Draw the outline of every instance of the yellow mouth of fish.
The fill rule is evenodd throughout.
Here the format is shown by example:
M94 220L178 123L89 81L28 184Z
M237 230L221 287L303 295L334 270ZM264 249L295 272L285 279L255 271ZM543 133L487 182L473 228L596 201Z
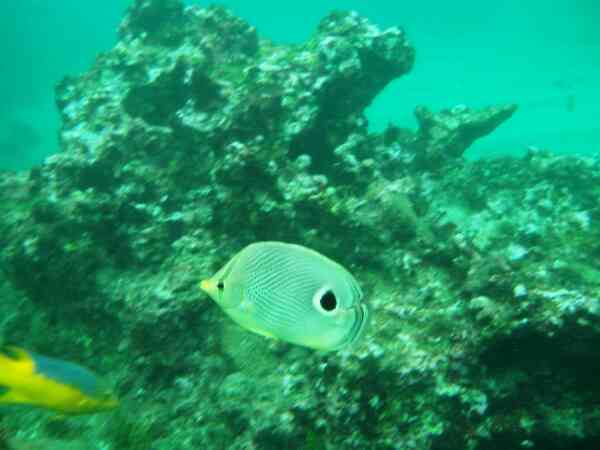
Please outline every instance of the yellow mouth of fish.
M202 280L199 285L200 287L203 291L208 292L210 288L210 284L209 280Z

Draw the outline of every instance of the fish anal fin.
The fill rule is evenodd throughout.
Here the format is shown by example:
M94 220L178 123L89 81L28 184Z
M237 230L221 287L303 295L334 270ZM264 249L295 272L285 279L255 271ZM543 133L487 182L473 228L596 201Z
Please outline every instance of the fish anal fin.
M257 327L247 326L247 329L257 334L267 338L277 340L278 338L274 335L273 334L262 329Z

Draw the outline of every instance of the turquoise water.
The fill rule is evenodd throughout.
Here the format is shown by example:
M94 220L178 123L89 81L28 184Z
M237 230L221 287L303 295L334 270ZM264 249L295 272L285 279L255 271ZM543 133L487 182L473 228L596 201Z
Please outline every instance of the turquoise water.
M233 15L217 7L180 12L181 0L137 0L126 19L122 38L115 49L117 29L129 2L6 0L0 26L5 55L0 71L0 339L53 359L54 366L26 364L28 353L0 347L0 450L259 450L502 450L520 448L551 450L600 449L600 235L600 159L580 155L599 151L597 5L591 2L520 3L433 2L387 7L394 2L227 2ZM275 239L311 248L346 267L351 274L305 250L267 243L268 252L237 253L253 242ZM372 135L368 134L359 112L389 79L413 66L413 45L418 56L412 72L389 85L367 109ZM329 14L324 31L309 39L322 17L333 8L357 9L358 14ZM84 369L97 390L63 374ZM102 412L109 412L56 421L55 412ZM514 112L514 106L482 107L516 102L521 109L487 137L478 139ZM521 154L529 145L553 150L493 160L486 157ZM412 111L419 105L420 131L403 133L399 127L416 127ZM238 15L257 27L260 36L276 42L257 45L253 31ZM57 91L63 125L60 134L53 89L68 75ZM12 173L1 168L25 169L62 150L41 167ZM315 351L354 343L358 344L329 354ZM404 27L412 45L394 28ZM60 403L68 391L77 399Z
M518 1L508 0L501 2L455 1L400 2L392 8L387 0L314 1L295 2L229 0L220 2L257 27L260 35L281 42L302 42L312 33L321 18L331 9L354 9L382 27L398 25L404 28L417 50L416 64L412 73L392 83L376 100L368 111L371 127L379 131L391 121L402 126L415 126L411 111L419 103L435 109L462 104L474 107L505 102L519 102L520 110L509 122L470 149L467 156L487 156L519 153L531 145L567 153L594 153L600 151L600 124L597 119L600 94L600 38L596 28L600 18L600 6L593 0ZM53 87L63 76L85 72L98 53L110 49L115 42L118 23L129 2L122 0L81 2L77 1L11 0L3 3L0 21L3 36L0 46L5 56L0 74L0 168L27 168L57 150L58 115L54 106Z

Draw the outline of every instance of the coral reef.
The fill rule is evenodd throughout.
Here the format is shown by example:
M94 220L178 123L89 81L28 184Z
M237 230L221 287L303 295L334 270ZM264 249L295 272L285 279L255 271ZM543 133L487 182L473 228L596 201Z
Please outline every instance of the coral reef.
M419 449L592 448L600 443L600 393L593 382L599 354L600 274L599 159L558 156L532 148L525 158L467 162L461 156L473 141L491 132L516 111L513 104L473 110L461 105L439 113L416 107L417 131L392 125L381 134L369 133L363 110L389 82L411 70L415 52L400 28L381 29L354 13L331 13L303 46L277 45L261 38L253 27L221 7L184 7L179 0L135 0L123 21L115 48L99 57L87 73L61 81L55 94L63 122L60 137L62 151L28 173L4 174L0 180L0 287L3 297L0 331L3 339L82 363L112 378L123 398L121 412L84 418L58 425L38 411L4 417L5 429L20 430L19 439L82 440L91 448L136 449ZM197 282L249 242L265 239L291 240L316 249L348 266L361 282L373 311L373 326L358 346L335 354L324 354L251 335L227 319L197 288Z

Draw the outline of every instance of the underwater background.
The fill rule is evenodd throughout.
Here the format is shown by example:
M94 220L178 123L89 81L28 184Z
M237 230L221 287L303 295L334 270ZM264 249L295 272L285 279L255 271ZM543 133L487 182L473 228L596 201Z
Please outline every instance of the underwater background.
M476 143L467 156L487 156L522 153L526 146L532 145L565 153L591 153L600 151L600 126L597 121L600 71L600 42L597 31L600 9L594 0L532 0L527 2L508 0L491 4L474 1L443 2L434 0L393 4L383 0L362 1L358 0L324 2L312 0L287 5L274 1L226 0L219 2L259 29L262 36L281 43L300 43L312 33L320 18L333 9L355 10L383 27L400 25L406 29L418 49L418 58L412 73L386 87L366 113L371 127L379 131L391 121L409 126L413 125L412 110L416 104L427 104L437 108L460 103L477 106L501 102L519 102L520 113L508 124L484 142ZM25 168L57 150L56 138L59 122L53 95L54 86L64 75L76 75L86 70L99 52L108 51L116 41L116 28L129 2L125 0L79 2L66 0L56 4L39 0L5 1L0 22L3 38L0 44L7 61L0 72L0 93L3 100L0 109L0 168Z
M5 58L0 71L0 422L0 450L226 450L408 450L600 449L600 179L598 105L599 9L595 2L400 2L392 9L389 2L225 2L215 5L175 0L95 2L4 1L0 18ZM311 282L291 295L280 282L301 276ZM260 240L299 244L318 253L278 244L251 245L244 260L237 252ZM348 307L346 295L353 299L350 320L327 322ZM235 283L262 280L260 286Z

